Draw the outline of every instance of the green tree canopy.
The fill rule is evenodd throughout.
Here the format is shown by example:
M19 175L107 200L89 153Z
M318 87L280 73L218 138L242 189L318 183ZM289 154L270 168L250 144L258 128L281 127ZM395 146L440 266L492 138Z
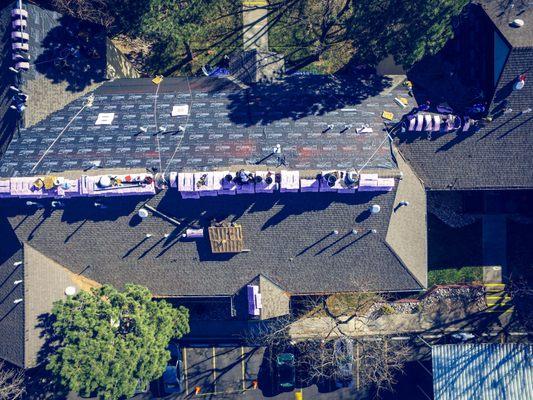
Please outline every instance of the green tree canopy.
M289 64L301 65L304 61L316 61L326 63L326 72L333 72L345 65L350 57L354 57L360 63L376 64L388 55L393 55L398 63L409 67L426 55L436 54L453 35L452 20L460 14L468 0L282 0L278 2L271 1L273 12L271 19L274 23L270 33L270 44L272 49L287 55Z
M268 26L264 33L269 35L269 49L285 55L288 66L298 68L312 63L324 72L331 73L337 71L350 62L375 64L388 55L393 55L398 63L409 67L426 55L436 54L453 34L452 22L461 12L469 0L268 0ZM151 55L144 60L147 71L167 74L196 72L204 64L217 62L221 56L243 49L242 0L53 0L59 10L86 19L114 26L114 31L141 37L151 43Z
M229 0L149 0L149 10L142 16L140 33L153 43L152 56L148 61L150 69L167 74L181 70L196 72L204 63L212 62L235 49L242 47L241 31L242 21L242 5L239 1Z
M109 285L87 292L81 291L76 295L55 303L52 311L51 340L56 350L50 355L47 368L60 378L62 384L70 389L83 395L97 394L104 399L116 399L132 396L138 384L144 385L161 376L170 357L167 347L171 338L178 338L189 332L188 318L189 314L185 307L174 308L164 301L155 301L147 288L135 285L127 285L122 293Z

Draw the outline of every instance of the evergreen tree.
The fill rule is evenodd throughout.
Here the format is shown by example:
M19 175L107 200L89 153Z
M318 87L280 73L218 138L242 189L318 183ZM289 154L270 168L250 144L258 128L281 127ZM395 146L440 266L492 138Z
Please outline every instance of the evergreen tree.
M182 307L174 308L164 301L154 301L148 289L135 285L127 285L122 293L109 285L87 292L81 291L76 295L55 303L52 311L51 340L56 350L49 356L47 368L60 378L62 384L70 389L83 395L96 394L104 399L109 400L132 396L138 384L145 385L162 375L170 356L167 348L169 341L189 332L188 317L188 310Z

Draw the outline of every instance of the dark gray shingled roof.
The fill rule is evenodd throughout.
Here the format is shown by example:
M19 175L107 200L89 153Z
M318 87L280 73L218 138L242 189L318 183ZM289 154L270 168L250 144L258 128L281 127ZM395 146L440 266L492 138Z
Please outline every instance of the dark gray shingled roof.
M492 21L505 38L514 48L527 47L533 47L533 8L530 0L516 0L512 1L506 0L480 0L479 3ZM523 27L518 28L514 27L509 24L515 19L522 19L525 23Z
M24 283L14 284L15 281L23 280L24 272L24 265L17 263L23 260L23 256L22 245L19 241L16 234L13 230L14 226L12 226L6 216L2 215L0 218L0 230L2 237L2 241L0 247L0 358L6 360L15 365L20 366L24 366L24 344L25 340L24 321L24 302L15 304L14 301L24 297Z
M170 189L149 200L149 204L183 223L179 228L156 216L140 222L135 212L143 203L136 199L106 199L104 211L93 206L94 199L70 199L64 210L30 209L21 201L4 201L1 212L10 214L9 223L17 226L16 235L39 252L73 271L100 283L110 283L119 287L128 282L143 284L159 296L208 295L230 295L261 273L289 293L332 292L355 290L359 281L369 290L394 291L418 290L422 287L385 241L388 224L395 200L395 191L383 194L359 193L352 195L317 193L221 196L194 200L181 200L177 191ZM238 222L243 226L245 245L251 251L232 255L212 253L207 238L200 240L181 240L181 233L188 226L207 227L213 219ZM381 212L370 216L367 208L373 203L381 205ZM352 229L357 229L357 235L352 234Z
M260 164L267 165L279 165L277 156L267 157L277 144L281 145L286 164L291 169L319 169L361 167L376 152L367 166L371 168L393 168L389 145L380 115L385 108L399 115L391 80L385 77L369 76L346 79L323 76L292 76L279 83L259 85L245 90L224 78L165 78L159 88L157 102L157 125L167 127L166 134L156 134L154 109L156 86L148 79L119 79L104 84L95 91L94 104L80 113L36 169L35 173L83 169L90 161L100 160L102 167L113 168L157 167L162 170L175 171L186 169L202 170L235 165L254 164L266 157ZM40 157L83 104L85 99L78 99L31 128L21 130L20 135L13 140L0 165L0 176L28 175ZM112 125L94 125L99 112L114 112L115 116ZM172 106L181 104L190 105L191 116L171 117ZM356 128L368 123L373 129L373 133L357 134ZM184 134L178 131L179 125L187 127ZM147 128L148 132L138 134L141 126ZM328 124L335 126L325 133Z
M497 188L533 188L533 174L531 170L531 157L533 149L533 83L529 75L533 66L533 47L519 47L511 50L499 80L490 107L490 113L494 118L491 123L481 123L481 129L473 129L467 133L432 133L429 139L427 133L409 132L399 133L396 142L400 151L429 189L474 189ZM521 90L513 90L517 77L528 72L525 87ZM526 20L526 25L532 25L531 11L527 11L520 16Z

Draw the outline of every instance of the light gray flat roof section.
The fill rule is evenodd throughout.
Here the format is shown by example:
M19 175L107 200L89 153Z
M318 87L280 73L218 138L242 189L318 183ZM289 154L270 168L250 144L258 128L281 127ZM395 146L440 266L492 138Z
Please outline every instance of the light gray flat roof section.
M533 374L532 345L518 344L460 344L455 345L441 345L432 347L433 384L434 388L434 400L442 400L480 399L487 400L514 400L533 399Z

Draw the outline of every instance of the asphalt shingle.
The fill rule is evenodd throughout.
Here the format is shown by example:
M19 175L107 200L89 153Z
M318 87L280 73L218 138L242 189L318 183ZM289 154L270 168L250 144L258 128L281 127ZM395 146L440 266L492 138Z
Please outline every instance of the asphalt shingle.
M11 224L19 225L15 234L38 251L74 272L100 283L110 283L120 287L129 282L144 284L159 296L210 295L231 295L261 273L290 293L350 291L364 284L366 289L387 291L418 290L421 286L384 240L396 193L358 193L351 195L320 193L305 193L286 194L222 196L183 201L175 190L166 190L148 202L165 214L181 222L179 228L155 215L141 222L135 211L145 202L138 199L105 199L105 210L94 207L92 199L70 199L63 210L32 209L16 201L4 203L2 209L13 216L8 218ZM237 254L212 254L208 239L187 240L180 237L187 227L208 227L213 220L237 222L243 226L245 247L251 251ZM371 216L367 208L373 203L381 205L381 212Z

